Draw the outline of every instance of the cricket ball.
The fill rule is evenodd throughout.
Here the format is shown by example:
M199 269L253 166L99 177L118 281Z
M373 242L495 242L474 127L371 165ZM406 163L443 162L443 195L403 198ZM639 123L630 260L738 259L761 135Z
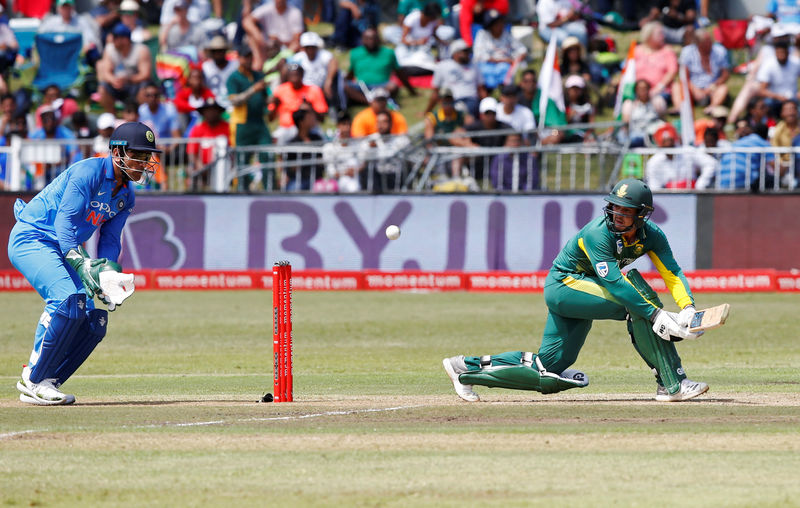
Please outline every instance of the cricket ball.
M400 237L401 233L400 228L396 225L390 225L386 228L385 233L388 239L393 240L395 240Z

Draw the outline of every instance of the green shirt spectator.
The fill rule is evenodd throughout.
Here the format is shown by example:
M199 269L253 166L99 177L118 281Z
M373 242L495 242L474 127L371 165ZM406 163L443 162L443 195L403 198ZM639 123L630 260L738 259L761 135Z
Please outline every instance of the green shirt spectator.
M371 52L363 46L352 49L350 55L350 69L356 80L364 82L367 86L372 87L382 85L388 83L392 72L398 69L399 67L394 50L386 46L380 46Z

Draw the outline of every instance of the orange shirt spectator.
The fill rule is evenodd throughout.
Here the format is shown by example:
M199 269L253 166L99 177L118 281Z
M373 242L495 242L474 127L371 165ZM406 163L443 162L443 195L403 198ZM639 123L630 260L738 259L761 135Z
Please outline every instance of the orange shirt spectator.
M279 125L282 127L293 127L292 113L298 110L305 100L309 103L314 111L319 114L325 114L328 110L328 106L321 88L315 85L307 85L303 84L299 88L295 88L292 83L287 81L276 88L273 94L274 98L280 101L277 107L277 112L279 119ZM272 105L269 109L273 109Z
M377 114L388 110L388 100L390 96L389 92L383 88L375 88L369 95L370 102L369 106L357 114L352 121L351 134L352 137L363 137L378 132L377 119ZM403 115L395 111L389 111L392 119L392 123L391 134L404 134L408 132L408 128L406 120Z

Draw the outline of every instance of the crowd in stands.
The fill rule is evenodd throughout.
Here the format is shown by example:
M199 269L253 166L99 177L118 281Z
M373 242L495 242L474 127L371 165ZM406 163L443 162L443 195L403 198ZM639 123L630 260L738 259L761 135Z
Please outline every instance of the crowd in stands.
M496 190L533 190L541 188L539 146L597 142L601 137L628 147L666 149L642 161L642 176L653 189L748 188L758 182L794 188L800 169L790 154L724 153L716 147L800 147L797 100L800 75L800 4L790 0L770 0L767 12L752 19L743 87L733 91L731 56L708 16L708 1L680 0L621 1L619 14L611 1L537 0L535 12L539 52L552 41L558 49L556 63L562 80L557 94L538 81L553 74L542 69L530 39L513 33L515 0L401 0L389 16L376 0L246 0L223 22L223 0L104 0L87 12L77 12L74 0L57 0L38 26L38 33L80 33L81 84L65 88L52 84L33 90L22 84L19 70L32 56L21 49L9 22L25 13L0 11L0 145L9 145L11 138L95 140L89 145L67 146L60 159L38 167L26 185L39 189L68 164L83 157L108 153L105 143L114 127L125 121L139 120L152 127L166 154L182 149L187 159L185 189L209 189L209 168L214 162L214 137L233 147L318 145L319 151L281 152L284 171L243 174L235 183L240 191L273 188L268 183L283 189L331 192L386 191L397 189L406 176L401 154L415 146L409 131L419 122L423 147L460 146L468 152L507 147L487 157L454 156L447 162L446 178L488 182ZM694 106L694 134L688 143L678 116L684 98ZM237 152L237 167L276 162L271 154ZM633 33L637 43L627 64L614 34ZM625 125L612 135L593 126L598 117L618 119ZM417 95L424 108L419 117L406 115L404 102ZM329 21L334 31L327 38L314 31L320 21ZM633 80L626 83L622 65L634 66ZM188 138L187 144L169 145L173 138ZM6 156L0 153L3 186ZM690 144L692 151L669 150Z

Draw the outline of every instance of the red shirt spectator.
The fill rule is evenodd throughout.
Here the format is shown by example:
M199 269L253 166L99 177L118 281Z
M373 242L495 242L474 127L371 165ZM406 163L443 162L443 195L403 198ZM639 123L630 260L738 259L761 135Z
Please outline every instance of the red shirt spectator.
M176 94L174 100L174 104L178 112L182 114L191 114L204 104L207 99L215 97L213 93L205 84L205 77L203 71L198 67L191 70L187 79L186 86L182 87Z
M479 2L476 0L461 0L460 4L461 8L459 16L459 22L461 37L471 47L473 43L472 30L473 23L482 24L483 13L493 9L498 10L501 14L507 15L509 11L509 4L508 0L486 0ZM482 5L482 10L475 12L476 4Z
M308 102L313 110L319 115L325 114L328 110L328 106L321 88L315 85L307 85L302 82L304 72L302 67L297 64L289 64L288 69L288 80L277 87L273 94L273 102L269 107L271 112L276 112L279 118L279 126L286 128L294 127L292 113L298 110L304 102Z

